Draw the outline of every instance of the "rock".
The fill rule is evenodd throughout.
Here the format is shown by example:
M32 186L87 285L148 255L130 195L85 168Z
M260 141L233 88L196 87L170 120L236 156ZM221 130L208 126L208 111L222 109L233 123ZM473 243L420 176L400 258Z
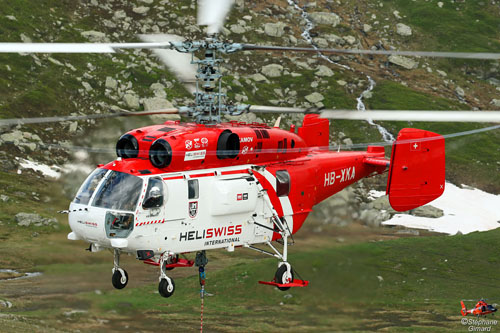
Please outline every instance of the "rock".
M495 107L499 107L500 109L500 99L493 99L491 102L491 104L495 106Z
M83 87L84 87L87 92L91 92L93 90L92 86L88 83L86 82L82 82Z
M412 35L412 31L411 27L408 26L402 23L398 23L396 26L397 30L397 33L402 36L410 36Z
M113 78L108 76L107 78L106 76L105 87L112 90L116 90L118 86L118 81Z
M14 16L10 15L6 15L5 17L10 20L13 21L17 21L17 18Z
M440 76L445 77L447 76L447 73L443 71L439 70L436 70L436 71Z
M24 34L22 32L20 36L22 42L25 43L31 43L32 41L32 39Z
M382 276L377 276L377 278L379 282L383 282L384 280Z
M368 90L364 91L362 94L362 98L365 99L369 99L373 97L373 92Z
M284 33L284 29L286 26L284 23L280 22L276 23L266 23L264 26L264 33L269 36L274 37L282 37Z
M315 104L324 100L324 96L317 92L315 92L309 95L305 96L305 99L309 102Z
M398 19L402 19L402 17L398 14L400 14L399 11L395 10L394 12L393 10L393 15Z
M366 33L370 32L372 30L372 26L368 24L364 24L363 27L363 31Z
M125 11L123 10L117 10L119 11L114 12L113 18L117 20L122 20L126 18L127 16Z
M318 24L331 25L335 27L339 24L340 24L341 19L340 18L337 14L328 12L314 12L309 14L309 18L315 23Z
M25 227L32 225L36 226L40 226L44 225L45 226L58 224L58 221L54 218L42 218L40 215L32 213L24 213L22 212L15 215L15 220L19 226L27 226Z
M334 72L328 67L324 65L320 65L319 67L318 65L318 71L316 72L315 73L316 76L325 77L330 77L334 75Z
M347 84L347 82L343 80L339 80L335 81L341 86L346 86Z
M246 29L242 26L234 24L230 26L230 31L236 34L242 34L246 32Z
M173 108L173 106L170 102L163 98L155 97L153 98L148 98L143 100L144 107L145 111L149 111L158 110L162 109Z
M356 38L352 36L348 35L350 36L347 36L343 38L349 45L353 45L356 41Z
M326 48L328 47L328 43L326 39L317 37L315 38L313 38L313 42L320 48Z
M354 144L353 143L352 139L348 138L345 138L342 142L346 145L350 146Z
M465 96L465 93L463 89L461 87L457 86L455 90L456 93L458 97L462 98L462 100Z
M10 198L6 195L2 195L4 194L0 195L0 201L5 202L7 202Z
M265 76L270 77L280 77L282 74L284 67L278 64L270 64L263 67L262 67L261 71Z
M261 74L260 73L256 73L256 74L250 76L250 78L257 82L260 82L267 81L267 78Z
M389 56L389 62L407 69L414 69L418 67L418 63L413 60L412 59L397 55L393 55Z
M443 2L438 2L437 4L439 8L442 8L444 4Z
M108 42L109 42L109 40L104 33L96 31L83 31L85 32L81 32L81 35L86 38L91 42L97 43Z
M150 8L145 6L141 6L139 7L135 7L131 10L135 13L140 15L144 15L148 13L150 9Z
M12 303L8 301L4 300L0 300L0 306L3 307L8 308L12 308Z
M69 133L75 133L77 131L78 127L78 122L74 121L75 122L71 122L69 126L69 130L68 128Z
M123 97L123 100L129 108L134 109L139 109L140 106L139 101L139 97L135 95L130 93L126 93Z
M58 66L64 66L64 64L57 60L51 57L48 57L48 60L52 63Z
M437 208L430 205L425 205L412 210L412 215L420 217L438 218L443 216L443 210Z

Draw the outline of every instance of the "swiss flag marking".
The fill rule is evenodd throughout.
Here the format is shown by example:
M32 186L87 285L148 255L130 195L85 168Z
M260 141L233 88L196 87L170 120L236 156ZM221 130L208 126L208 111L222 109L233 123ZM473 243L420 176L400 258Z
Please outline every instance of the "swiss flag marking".
M420 151L421 149L421 147L420 143L416 142L412 143L411 143L410 147L410 151Z
M243 200L243 194L241 193L239 194L237 194L237 201L239 201Z

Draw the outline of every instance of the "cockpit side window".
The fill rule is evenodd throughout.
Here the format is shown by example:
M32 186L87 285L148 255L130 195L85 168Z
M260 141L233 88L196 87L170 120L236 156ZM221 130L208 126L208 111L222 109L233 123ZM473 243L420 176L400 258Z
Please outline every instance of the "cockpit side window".
M109 170L99 168L93 171L92 173L81 187L79 191L75 197L73 201L75 203L87 205L91 198L97 187L108 171Z
M197 179L193 179L195 180L188 180L188 199L198 199L199 197L199 183Z
M148 187L146 192L147 194L144 200L143 205L143 209L157 208L162 206L164 201L164 196L163 181L159 178L150 178L149 180Z

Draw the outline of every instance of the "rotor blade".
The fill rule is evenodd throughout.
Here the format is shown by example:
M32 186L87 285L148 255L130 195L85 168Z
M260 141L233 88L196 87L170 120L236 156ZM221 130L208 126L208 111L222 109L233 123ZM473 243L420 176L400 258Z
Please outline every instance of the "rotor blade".
M166 42L157 42L155 43L0 43L0 53L114 53L119 49L152 49L163 48L170 49L171 47L170 43Z
M243 50L255 50L278 51L307 52L319 52L327 54L329 53L336 54L356 54L379 55L389 55L412 56L430 57L449 58L474 59L491 59L496 60L500 59L500 53L489 53L467 52L443 52L421 51L402 51L380 50L352 49L328 49L314 48L292 47L265 45L242 44Z
M483 122L500 123L500 111L461 111L449 110L445 111L441 110L368 110L364 111L352 110L317 110L322 118L337 119L360 120L404 121L442 122ZM251 106L249 111L259 113L309 113L315 109L282 107L264 106Z
M114 118L120 117L139 116L146 116L164 114L180 114L179 110L175 108L169 108L171 109L166 109L147 111L129 112L131 111L121 110L121 112L106 114L96 114L76 116L65 116L43 117L27 118L5 119L0 119L0 127L3 126L30 124L49 123L53 122L74 121L84 120L91 119Z
M179 80L186 88L190 92L194 94L196 90L196 82L197 66L191 63L192 57L190 53L179 53L178 51L166 49L152 49L153 52ZM147 35L143 34L138 37L145 42L164 43L168 41L179 42L183 42L184 38L180 36L171 34L153 34Z
M207 25L207 32L209 35L214 34L219 32L223 25L226 17L232 6L235 0L198 0L198 25Z

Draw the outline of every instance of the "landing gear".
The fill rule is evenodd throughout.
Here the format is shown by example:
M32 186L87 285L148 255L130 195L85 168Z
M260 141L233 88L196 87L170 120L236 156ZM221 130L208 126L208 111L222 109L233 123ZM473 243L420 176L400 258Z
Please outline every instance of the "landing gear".
M166 275L167 267L165 266L175 258L174 254L169 253L165 253L161 255L159 264L160 270L160 276L159 281L160 279L158 290L161 296L167 298L173 295L175 289L175 285L174 280Z
M294 281L294 276L293 271L290 264L289 263L285 263L283 262L279 267L276 272L275 275L275 282L279 284L289 284ZM277 286L278 289L282 291L286 291L287 290L291 288L289 287L283 287Z
M112 270L113 275L112 276L112 282L113 286L117 289L124 289L128 282L128 273L123 269L119 267L120 253L119 249L114 249L114 266Z

